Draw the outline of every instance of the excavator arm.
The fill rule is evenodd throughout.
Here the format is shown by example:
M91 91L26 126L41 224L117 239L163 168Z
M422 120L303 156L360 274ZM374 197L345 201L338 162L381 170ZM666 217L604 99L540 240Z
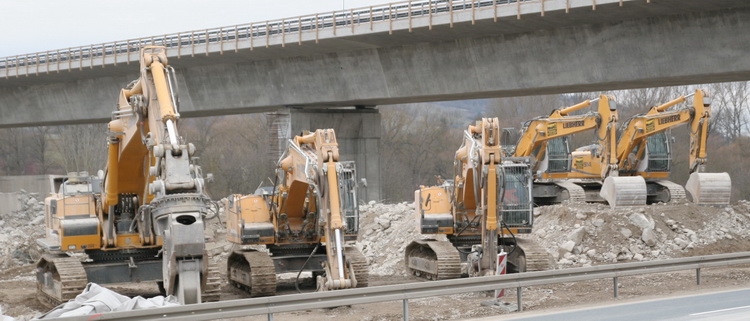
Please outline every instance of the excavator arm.
M201 288L206 284L208 262L205 251L202 217L207 214L210 200L203 192L204 181L200 167L193 163L192 156L196 149L179 135L177 124L179 119L177 91L174 72L167 60L165 47L149 46L141 49L140 62L141 77L121 91L116 109L109 124L108 155L101 210L101 215L104 226L103 238L107 247L114 248L133 246L162 246L163 265L162 269L164 286L168 294L174 294L184 303L201 303ZM138 231L140 244L133 244L129 237L126 242L117 234Z

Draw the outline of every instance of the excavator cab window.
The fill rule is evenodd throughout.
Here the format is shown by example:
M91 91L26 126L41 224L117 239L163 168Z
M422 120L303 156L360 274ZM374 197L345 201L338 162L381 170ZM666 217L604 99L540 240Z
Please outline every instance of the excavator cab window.
M670 171L671 165L671 146L668 137L670 137L669 130L652 135L647 138L647 142L646 144L648 159L647 172L666 172Z
M547 146L548 167L547 172L554 173L562 173L570 171L571 161L570 151L567 136L549 140Z
M498 198L502 203L502 218L509 227L522 227L527 226L531 223L532 208L530 188L530 175L529 168L525 165L503 165L503 169L504 177L498 178L503 187L498 190L503 194Z

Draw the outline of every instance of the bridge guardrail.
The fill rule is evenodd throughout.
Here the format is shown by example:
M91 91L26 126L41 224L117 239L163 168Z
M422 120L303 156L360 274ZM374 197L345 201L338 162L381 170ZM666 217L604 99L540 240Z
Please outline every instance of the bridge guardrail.
M612 278L614 283L614 296L617 297L619 277L695 269L697 284L701 283L700 272L702 268L750 263L750 252L732 253L642 262L637 262L515 274L436 281L421 282L364 288L298 294L207 303L183 306L159 308L54 319L61 321L106 320L206 320L266 314L271 321L273 314L319 308L323 308L390 301L403 301L404 320L408 320L408 300L436 296L450 295L470 292L489 291L501 288L516 288L519 311L522 310L522 288L526 287L600 279Z
M353 9L260 22L140 38L33 53L0 58L0 77L39 74L41 65L47 67L40 71L49 73L52 65L56 66L55 71L76 69L71 63L78 62L77 69L90 68L95 66L94 59L103 59L107 57L114 57L114 66L118 63L117 56L125 53L127 63L131 62L131 53L135 53L132 58L137 58L139 48L148 45L161 45L178 50L177 57L186 54L204 54L195 52L195 46L203 44L220 44L222 54L226 43L235 43L231 50L237 50L239 41L250 41L251 48L257 44L261 46L268 46L270 35L282 35L282 47L287 43L302 42L302 33L315 31L318 42L318 32L324 29L335 30L369 24L371 31L374 23L390 23L389 33L393 31L392 24L396 21L429 16L431 29L433 16L451 15L450 25L453 26L453 16L458 12L474 11L489 7L495 7L495 19L498 6L516 6L520 18L522 5L537 3L544 16L544 2L549 0L427 0L397 2L384 5ZM12 69L16 71L12 76L8 70ZM597 0L592 0L594 7ZM568 5L571 0L565 0Z

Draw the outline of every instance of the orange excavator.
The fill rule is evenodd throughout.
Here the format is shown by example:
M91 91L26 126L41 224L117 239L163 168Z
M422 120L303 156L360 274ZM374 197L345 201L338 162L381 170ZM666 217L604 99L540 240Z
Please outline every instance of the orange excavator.
M666 202L687 198L694 203L705 205L729 205L731 194L731 177L726 173L705 173L707 157L707 145L711 112L711 99L703 90L697 90L692 94L679 97L661 105L650 108L648 112L634 116L624 125L618 141L616 155L619 160L620 175L635 177L644 181L646 186L642 193L647 195L647 203ZM685 124L689 126L690 140L689 169L690 175L685 188L666 179L671 175L672 154L667 133L669 129ZM619 185L607 178L602 189L603 196L617 195L621 189ZM692 106L688 105L672 108L688 101L692 97Z
M204 191L205 182L200 167L193 161L195 147L178 134L179 113L176 80L173 68L168 64L165 46L147 46L140 50L140 78L121 90L116 108L108 125L108 154L106 170L96 177L73 175L64 180L58 191L46 199L46 238L37 240L44 253L37 265L38 292L40 301L49 306L55 306L74 298L90 282L103 284L129 282L157 281L166 294L175 295L184 305L218 299L219 278L214 269L209 269L209 258L205 248L203 217L212 212L213 203Z
M405 261L408 271L419 277L427 279L444 279L457 278L464 274L471 276L486 275L495 271L497 254L502 250L508 253L509 270L519 272L549 269L551 261L545 250L534 242L520 236L531 232L533 224L531 191L532 179L528 158L503 158L500 142L501 135L498 118L484 118L464 131L463 143L456 153L454 163L455 174L453 180L439 180L439 186L422 186L415 193L415 214L421 234L447 235L447 241L433 239L415 240L405 248Z
M227 266L230 283L249 292L252 297L274 295L276 290L276 273L297 273L297 282L301 272L312 272L319 290L343 289L367 286L369 273L366 260L358 249L346 243L356 241L358 229L358 211L356 189L356 173L352 162L339 162L339 152L334 129L326 129L304 134L289 141L288 146L277 166L275 186L269 190L260 188L254 195L230 195L224 202L227 218L228 240L240 247L230 255ZM248 245L263 246L266 251L244 248Z
M618 176L619 166L614 152L618 117L614 99L606 95L600 95L598 99L588 100L575 105L554 110L549 116L536 118L526 122L521 132L521 136L513 153L514 157L531 157L535 176L533 192L536 205L556 204L566 200L577 202L592 202L605 201L599 197L602 181L606 176L618 181L620 197L617 201L618 206L631 206L640 204L645 198L639 199L643 187L641 182L636 179ZM599 148L591 151L585 163L579 159L572 160L567 138L571 135L594 129ZM578 115L570 115L574 112L590 106L597 103L597 111Z

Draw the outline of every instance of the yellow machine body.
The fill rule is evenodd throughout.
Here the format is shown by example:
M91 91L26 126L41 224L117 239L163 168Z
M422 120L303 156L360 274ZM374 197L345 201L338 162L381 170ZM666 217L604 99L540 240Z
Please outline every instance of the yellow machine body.
M45 199L45 212L48 231L48 235L55 235L59 240L59 246L61 250L68 251L73 251L89 249L97 249L101 248L101 229L96 214L96 201L97 196L90 192L84 193L76 191L69 191L67 194L62 190L58 193L53 194Z
M229 196L225 201L224 206L227 217L227 241L237 244L273 244L275 241L275 223L270 213L268 205L266 201L262 196L250 194L251 195L243 195L235 194Z

